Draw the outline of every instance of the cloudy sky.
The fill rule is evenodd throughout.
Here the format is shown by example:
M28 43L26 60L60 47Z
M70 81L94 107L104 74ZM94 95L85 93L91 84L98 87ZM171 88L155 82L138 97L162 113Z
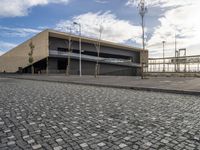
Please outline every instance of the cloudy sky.
M125 44L137 47L141 47L141 20L137 10L138 2L137 0L63 0L1 0L0 11L0 55L38 33L47 28L69 32L77 34L77 27L73 26L71 22L75 21L81 23L82 27L82 34L89 37L98 38L99 36L99 29L102 28L102 39ZM177 48L187 48L188 55L193 55L200 54L200 28L200 0L146 0L148 8L148 12L146 15L145 23L146 27L146 46L149 51L150 57L162 57L162 41L166 41L166 56L174 56L174 48L175 34L177 38Z

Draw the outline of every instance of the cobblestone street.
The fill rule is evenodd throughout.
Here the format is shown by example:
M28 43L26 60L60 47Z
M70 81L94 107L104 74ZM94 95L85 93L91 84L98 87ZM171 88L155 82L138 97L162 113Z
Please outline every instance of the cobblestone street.
M38 149L59 150L63 149L70 150L87 150L91 149L100 150L115 150L120 149L127 150L146 149L151 150L164 149L177 150L188 149L186 150L200 149L200 97L187 95L170 94L164 93L146 92L130 90L98 87L56 83L33 81L0 78L0 150L9 149L9 150L16 149Z

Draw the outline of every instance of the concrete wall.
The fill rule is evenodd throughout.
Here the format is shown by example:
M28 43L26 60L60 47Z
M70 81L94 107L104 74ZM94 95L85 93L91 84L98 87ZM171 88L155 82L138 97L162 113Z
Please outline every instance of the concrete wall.
M32 39L32 42L35 47L33 54L34 63L45 58L49 56L48 45L48 31L43 31L31 39L25 42L14 48L10 51L1 56L0 57L0 72L6 71L7 72L17 72L19 67L21 67L23 68L29 65L30 65L28 59L29 61L29 57L28 54L30 51L29 43L30 43Z

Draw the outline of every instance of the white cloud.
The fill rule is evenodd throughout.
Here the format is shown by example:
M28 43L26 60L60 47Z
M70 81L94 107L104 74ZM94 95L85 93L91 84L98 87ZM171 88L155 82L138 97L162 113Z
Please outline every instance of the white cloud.
M189 55L194 54L199 54L198 50L200 47L199 41L200 37L200 20L199 22L200 14L200 1L192 1L192 2L185 0L182 4L178 3L179 7L172 8L166 11L163 17L159 18L160 24L159 26L155 27L155 32L154 32L152 37L151 38L148 42L148 48L153 50L158 49L162 47L162 43L161 43L164 39L167 43L166 44L167 49L172 52L168 54L174 57L175 37L175 32L177 35L178 48L186 48L188 49L188 53ZM176 5L175 4L173 0L170 1L165 3L164 6L169 6Z
M72 20L62 21L57 24L56 29L59 30L65 31L69 31L69 26L73 23L71 22L76 22L81 23L82 29L82 34L86 36L97 38L99 37L99 30L101 25L103 29L102 32L102 39L115 42L122 43L126 42L132 40L130 41L140 42L141 30L140 26L136 26L128 21L119 19L113 14L108 11L108 12L103 13L99 12L95 13L91 13L91 12L77 16L75 16Z
M189 0L144 0L147 6L152 7L160 7L164 8L169 7L173 7L182 6L189 5L193 3L193 1ZM138 5L140 1L141 0L127 0L127 1L126 5L133 6L138 6Z
M0 51L0 56L4 54L6 52Z
M156 6L161 3L163 2L160 2L165 0L145 0L145 4L149 6ZM127 0L127 1L126 5L129 6L138 6L138 5L140 1L141 0Z
M4 54L5 52L17 46L16 44L6 42L2 41L0 41L0 55Z
M152 6L162 10L163 14L158 14L157 16L160 23L160 24L156 25L152 34L152 35L148 41L147 46L147 47L150 51L150 56L153 57L158 57L162 56L162 41L165 40L166 42L166 52L167 56L174 56L175 44L175 34L177 34L177 49L182 48L186 48L188 49L187 54L190 55L194 55L199 54L200 44L199 40L200 38L200 20L199 22L200 14L200 1L198 0L145 0L146 3L149 8L150 11ZM137 6L139 1L139 0L128 0L126 5Z
M26 16L28 13L30 8L35 6L42 5L46 5L50 3L61 3L66 4L70 1L68 0L1 0L0 11L0 17L11 17L22 16Z
M0 34L1 32L0 37L6 38L5 37L11 38L13 37L22 38L26 37L27 38L28 36L32 36L40 32L41 32L41 30L29 28L15 28L0 26ZM10 43L8 42L0 41L0 55L4 54L4 53L13 48L17 46L17 44Z
M27 37L27 36L39 33L41 30L29 28L15 28L0 26L0 30L1 34L0 36L6 37L4 36L11 37Z
M108 0L95 0L95 2L99 3L104 4L108 3Z
M12 28L8 27L0 26L0 34L1 32L0 37L6 38L4 37L13 38L11 37L23 38L29 36L31 36L40 32L40 30L28 28ZM0 41L0 56L9 50L17 46L17 44L10 43L2 41Z

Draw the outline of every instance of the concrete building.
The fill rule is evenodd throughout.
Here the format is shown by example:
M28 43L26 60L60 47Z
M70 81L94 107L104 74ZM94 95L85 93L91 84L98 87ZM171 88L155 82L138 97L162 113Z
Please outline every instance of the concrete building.
M79 74L79 43L81 38L82 54L81 52L82 72L83 75L94 75L97 61L98 59L99 67L99 75L140 75L141 71L141 63L147 63L148 59L148 51L133 47L123 45L101 40L101 41L95 39L73 35L48 29L38 34L32 38L23 43L9 51L0 57L0 72L5 72L14 73L20 71L27 73L31 73L31 67L33 64L34 73L65 73L67 69L67 66L69 66L68 73L75 75ZM29 62L30 57L29 53L31 52L30 44L32 43L33 47L32 59L32 63ZM100 49L99 58L97 51L99 47L100 42Z

